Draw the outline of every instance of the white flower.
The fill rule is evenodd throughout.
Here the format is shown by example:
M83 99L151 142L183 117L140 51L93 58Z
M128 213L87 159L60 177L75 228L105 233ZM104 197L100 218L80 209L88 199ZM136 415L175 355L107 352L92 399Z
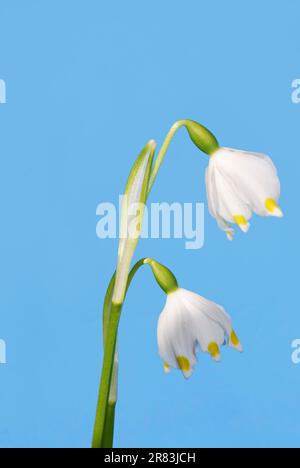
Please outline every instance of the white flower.
M269 157L261 154L244 152L226 148L220 148L211 156L206 175L207 197L208 195L209 208L212 215L217 221L220 228L226 232L229 239L232 240L234 231L228 223L234 223L238 225L242 231L247 232L250 226L249 222L253 212L261 216L269 216L282 217L283 214L277 203L280 196L280 183L275 166Z
M197 348L210 354L215 361L220 361L220 347L228 343L232 347L242 352L242 347L232 327L231 319L222 307L192 292L180 288L169 294L168 293L166 306L160 316L158 324L158 343L159 353L164 362L164 367L166 372L170 371L171 367L181 369L186 378L190 377L197 360L196 355Z

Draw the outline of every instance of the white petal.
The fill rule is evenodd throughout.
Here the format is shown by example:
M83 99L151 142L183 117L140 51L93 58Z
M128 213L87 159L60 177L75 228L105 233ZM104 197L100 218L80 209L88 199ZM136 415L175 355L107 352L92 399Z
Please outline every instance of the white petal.
M226 232L228 239L232 241L234 237L234 231L223 218L219 215L218 210L218 198L216 186L215 181L214 171L215 169L214 164L209 164L209 165L206 171L206 187L208 202L209 209L210 213L217 221L218 225L220 229Z
M217 205L216 207L217 200L216 187L215 187L213 174L214 170L214 165L210 163L206 170L206 188L208 203L210 213L215 219L217 216Z
M228 337L229 338L232 331L232 322L230 316L228 315L223 307L213 302L208 300L201 296L195 293L186 290L185 300L190 304L197 308L211 320L218 323L224 330Z
M163 312L159 317L157 333L158 345L159 353L162 359L166 364L175 368L178 368L175 353L173 349L172 344L170 340L171 332L168 328L167 319L167 315Z
M224 345L226 329L216 320L212 320L209 315L204 312L206 308L210 309L214 304L195 294L188 291L185 291L184 297L182 298L190 314L193 325L194 335L200 345L202 351L206 353L213 342L219 346Z
M234 239L234 235L235 233L233 229L227 229L226 232L227 237L229 241L233 241Z
M270 212L270 216L281 218L283 218L284 215L282 209L281 211L280 207L276 207L272 212L271 214Z
M203 314L199 313L195 317L195 332L199 343L203 352L207 352L210 344L215 342L219 346L223 346L225 339L225 334L223 329L218 323L213 321L208 318Z
M244 351L242 344L240 342L236 345L232 345L234 344L230 343L231 348L232 347L241 353L243 353L243 349Z
M181 368L184 374L184 376L188 378L192 373L192 367L196 364L195 348L195 344L193 336L193 329L188 312L181 302L178 291L169 295L166 306L159 319L158 332L158 338L159 352L164 361L169 365L176 368Z
M227 150L225 148L223 154L218 156L217 163L221 168L222 172L233 180L237 191L244 202L249 204L252 210L257 214L263 216L269 215L265 205L266 200L270 198L278 201L280 194L280 183L276 168L271 159L267 156L255 153L250 153L239 151Z
M185 296L187 301L191 303L191 307L195 307L196 311L198 307L198 314L199 311L209 319L211 323L215 323L223 330L222 341L220 337L218 342L217 331L215 331L215 338L214 340L210 338L210 342L215 342L219 345L223 344L225 340L225 334L227 338L229 346L235 349L240 352L243 352L243 347L235 333L232 327L232 322L230 316L226 313L225 309L217 304L202 297L196 294L187 291ZM207 341L202 341L203 345L205 346ZM206 340L209 335L209 331L208 330Z
M232 223L235 222L235 217L239 216L243 216L247 221L251 219L252 215L251 211L248 205L244 202L235 186L234 180L226 175L218 167L215 172L216 184L218 187L219 215L227 221ZM248 225L245 225L245 230L248 230Z
M195 347L195 342L193 328L193 324L190 319L190 315L189 312L179 299L175 305L177 317L175 321L169 313L167 320L171 327L173 324L173 332L172 336L173 340L173 348L175 352L177 361L180 365L180 359L188 360L189 365L190 369L182 369L185 377L189 377L192 373L192 369L196 362Z

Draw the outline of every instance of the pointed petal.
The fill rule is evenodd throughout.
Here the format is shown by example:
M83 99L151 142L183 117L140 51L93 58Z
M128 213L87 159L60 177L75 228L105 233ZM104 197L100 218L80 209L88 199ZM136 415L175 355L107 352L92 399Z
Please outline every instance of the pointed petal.
M238 338L234 330L233 329L230 335L229 345L237 350L237 351L242 352L243 352L243 347Z
M181 370L183 374L186 379L190 378L192 374L192 368L191 364L189 360L186 356L177 356L177 360L179 367Z
M244 233L247 233L250 227L250 223L248 223L247 219L242 215L234 215L233 217L234 221Z
M266 208L270 216L281 218L283 217L283 213L281 209L275 200L271 198L268 198L265 203Z
M228 315L223 307L195 293L186 290L185 298L188 303L192 304L197 311L201 311L207 318L220 325L223 329L228 337L229 338L231 334L232 328L232 322L230 316Z
M221 230L225 231L228 239L232 241L234 238L234 231L224 219L219 215L218 210L218 200L217 191L215 183L215 177L214 172L215 168L212 162L206 170L206 187L208 203L209 209L211 216L217 220L218 225Z
M235 180L225 175L218 167L215 176L218 189L219 215L221 217L228 222L235 222L234 217L237 216L241 216L247 221L251 219L252 215L251 211L246 203L244 202L235 186Z
M215 342L211 342L208 346L208 351L214 361L219 362L221 361L221 357L219 345Z
M169 294L166 306L159 319L158 328L158 341L159 353L163 360L170 366L181 369L186 376L191 374L192 368L196 363L196 359L194 347L193 327L189 318L189 314L181 300L181 291L179 288L176 292ZM190 370L185 369L183 370L180 365L181 361L178 361L178 357L184 357L189 363Z
M218 163L223 173L228 177L234 179L235 185L241 199L257 214L261 216L266 216L269 214L265 204L266 199L270 198L276 201L280 198L280 183L276 168L272 161L268 156L255 153L226 149L224 149L223 153L218 159Z

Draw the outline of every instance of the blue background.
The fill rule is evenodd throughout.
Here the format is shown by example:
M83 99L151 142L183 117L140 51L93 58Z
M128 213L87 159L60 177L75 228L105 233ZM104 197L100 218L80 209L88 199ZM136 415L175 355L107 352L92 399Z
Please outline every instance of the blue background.
M89 0L0 0L0 77L7 83L7 104L0 106L0 169L1 252L0 337L7 342L7 365L0 366L0 447L86 447L90 445L101 364L101 306L108 281L115 266L117 241L96 238L96 206L101 202L117 202L134 159L147 140L154 137L160 144L171 124L179 118L193 118L210 127L223 145L269 153L279 168L283 189L281 204L286 214L284 220L255 218L247 237L239 233L234 243L229 243L206 211L205 249L186 252L183 240L142 240L136 256L152 256L174 269L182 285L224 305L231 315L245 348L244 356L225 349L221 366L202 355L193 378L186 383L178 371L165 377L157 351L156 336L157 318L165 300L146 269L138 275L128 297L120 327L120 391L115 442L117 447L282 447L299 445L300 418L299 403L300 367L291 363L291 342L300 336L299 291L299 107L291 102L291 82L299 76L299 1L188 0L115 1ZM206 202L204 183L205 157L194 147L182 129L175 139L150 201Z

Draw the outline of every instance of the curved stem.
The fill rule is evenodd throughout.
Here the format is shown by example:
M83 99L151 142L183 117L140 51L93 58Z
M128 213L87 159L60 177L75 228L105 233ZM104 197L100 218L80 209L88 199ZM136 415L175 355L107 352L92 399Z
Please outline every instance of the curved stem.
M116 348L116 343L119 320L124 301L115 309L112 301L116 282L116 272L110 281L105 298L103 313L103 331L104 347L105 351L96 416L92 448L111 447L113 440L115 409L117 393L118 358ZM158 154L150 175L147 190L146 201L151 191L159 171L172 140L179 129L187 124L187 120L180 120L175 122L169 131ZM136 264L132 269L128 277L127 285L124 300L125 300L128 289L136 272L144 264L145 258ZM117 312L118 317L112 317Z
M172 140L179 129L187 124L187 120L180 120L176 122L175 122L169 131L159 152L156 159L151 175L149 185L148 193L149 195L151 191L157 177L159 171Z
M109 318L110 311L112 303L112 297L114 289L116 278L116 272L115 272L110 281L105 298L104 302L103 313L103 324L104 340L105 340ZM144 264L146 259L144 258L143 258L134 265L129 274L126 289L126 295L127 293L129 288L134 277L137 272Z
M111 300L114 288L116 275L114 274L110 282L106 295L104 303L103 323L104 329L104 357L99 394L96 415L92 448L109 448L112 446L114 426L114 420L117 390L117 367L116 344L119 321L123 304L114 304ZM145 259L141 259L132 269L127 280L126 294L135 275L139 268L144 265Z
M133 268L127 278L127 284L126 282L127 270L123 277L123 289L126 283L127 285L125 293L120 294L116 297L122 297L122 303L118 304L113 303L116 283L116 273L113 277L108 288L104 303L103 324L104 345L105 349L98 403L96 417L93 441L93 448L100 448L105 446L112 447L114 424L115 407L117 396L117 385L118 363L116 351L116 344L118 328L121 313L128 289L135 274L139 268L143 265L145 260L141 260ZM150 151L146 174L144 174L143 193L140 200L146 204L147 200L158 174L168 149L174 136L181 127L186 126L194 143L208 154L210 154L210 150L215 149L218 144L214 137L208 130L196 123L188 120L179 120L170 129L158 154L153 169L152 164L155 148L152 140L147 146L145 150ZM200 137L204 135L208 136L208 145L202 147L199 141L199 129L200 127ZM143 160L144 156L144 149L137 161L138 165ZM196 133L188 126L192 124L198 126L198 129ZM133 250L129 256L131 261L137 242L133 245ZM134 169L140 166L136 165Z
M108 326L109 332L105 340L105 346L103 363L101 379L98 402L96 416L92 447L95 448L101 448L105 426L106 412L109 396L111 381L113 370L113 366L119 321L122 308L121 305L112 304L112 305L108 322Z

